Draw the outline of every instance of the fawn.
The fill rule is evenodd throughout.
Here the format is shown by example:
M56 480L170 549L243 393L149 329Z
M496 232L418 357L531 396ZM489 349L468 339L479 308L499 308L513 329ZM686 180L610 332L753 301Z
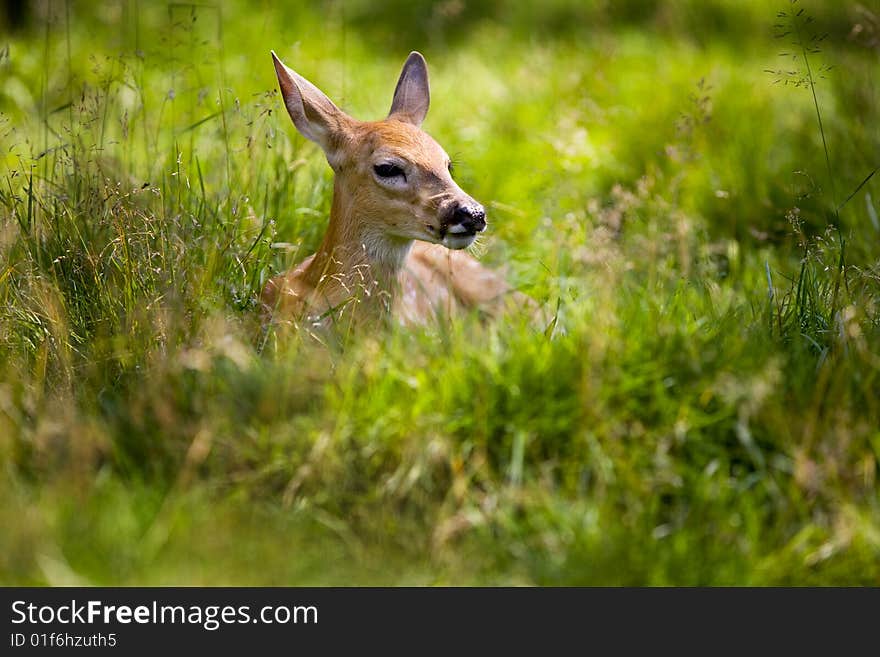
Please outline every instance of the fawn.
M451 174L450 158L437 142L419 128L430 106L427 65L421 53L411 52L402 69L387 119L375 122L361 122L347 115L313 84L283 64L273 51L272 56L284 104L298 132L321 147L335 175L333 198L328 228L318 251L291 270L266 282L260 299L273 322L289 319L319 326L337 322L349 312L349 319L390 315L405 324L423 324L437 316L473 307L494 314L510 298L525 297L511 289L502 277L463 252L487 227L484 208L457 185Z

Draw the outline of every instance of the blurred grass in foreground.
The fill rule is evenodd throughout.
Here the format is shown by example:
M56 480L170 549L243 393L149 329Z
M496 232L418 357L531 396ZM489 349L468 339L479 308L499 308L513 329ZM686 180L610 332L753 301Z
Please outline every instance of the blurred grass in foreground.
M0 137L5 168L0 186L0 458L3 466L0 547L0 581L7 584L502 584L880 584L877 461L880 450L880 176L858 186L880 164L879 11L869 3L802 3L732 2L525 3L453 0L439 3L222 3L222 8L155 3L35 3L27 24L0 42ZM336 349L261 333L254 298L264 279L300 260L318 244L329 209L331 174L316 148L296 135L276 94L269 47L360 119L386 112L399 66L411 48L426 53L432 76L432 108L425 127L453 154L462 185L491 210L484 259L558 315L552 339L512 319L487 327L472 318L428 330L361 336ZM830 159L830 178L815 109L791 35L773 38L792 21L805 32Z

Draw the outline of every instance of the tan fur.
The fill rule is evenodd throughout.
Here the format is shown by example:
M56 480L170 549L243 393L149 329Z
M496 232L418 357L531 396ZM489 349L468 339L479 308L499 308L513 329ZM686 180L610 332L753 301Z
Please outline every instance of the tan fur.
M520 299L524 296L512 291L500 275L480 265L472 256L443 246L444 218L457 203L476 203L452 180L447 153L419 126L428 105L427 73L422 57L413 52L403 70L389 118L376 122L358 122L339 110L319 90L275 59L276 70L286 105L299 131L322 146L335 173L334 192L328 228L319 250L291 270L268 281L260 299L274 322L289 320L321 325L348 319L373 318L389 313L405 324L424 324L439 316L452 315L464 309L478 308L494 315L514 296ZM390 186L374 172L375 164L395 162L407 171L398 188Z

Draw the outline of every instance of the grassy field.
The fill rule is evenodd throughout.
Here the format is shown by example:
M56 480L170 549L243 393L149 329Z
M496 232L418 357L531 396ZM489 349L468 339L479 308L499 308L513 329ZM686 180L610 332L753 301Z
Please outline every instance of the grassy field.
M594 2L479 0L180 4L46 0L0 39L0 565L0 584L211 584L880 585L880 176L868 177L880 164L880 12L877 2L714 0ZM432 77L432 107L424 127L454 156L461 186L487 206L490 225L477 253L557 318L547 333L512 318L484 326L476 316L423 329L350 336L333 347L261 331L255 297L264 280L313 252L326 226L333 178L318 148L297 135L277 95L270 48L359 119L384 117L402 61L413 48L425 53Z

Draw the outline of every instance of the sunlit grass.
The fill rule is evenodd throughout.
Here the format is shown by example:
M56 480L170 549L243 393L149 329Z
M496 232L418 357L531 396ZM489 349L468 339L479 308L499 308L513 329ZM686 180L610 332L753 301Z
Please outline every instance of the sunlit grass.
M876 180L869 180L835 218L828 169L842 201L879 163L877 51L852 28L865 14L806 4L819 30L831 33L816 56L835 66L815 87L829 153L828 168L810 92L777 84L765 70L788 66L773 35L774 11L761 2L619 3L605 9L559 2L528 5L498 1L379 7L372 3L203 7L49 3L35 8L31 27L12 34L0 66L0 135L4 167L0 190L0 455L3 465L0 582L36 584L880 584L877 467L880 444L880 261ZM315 147L296 135L274 90L270 46L360 119L385 114L399 67L410 48L425 51L431 71L432 108L425 126L454 157L460 184L488 207L490 226L481 257L558 317L551 335L513 317L485 326L476 316L424 329L355 336L330 346L264 332L256 312L256 295L266 278L305 257L321 239L332 189L329 169ZM845 268L838 279L842 236L846 241Z

